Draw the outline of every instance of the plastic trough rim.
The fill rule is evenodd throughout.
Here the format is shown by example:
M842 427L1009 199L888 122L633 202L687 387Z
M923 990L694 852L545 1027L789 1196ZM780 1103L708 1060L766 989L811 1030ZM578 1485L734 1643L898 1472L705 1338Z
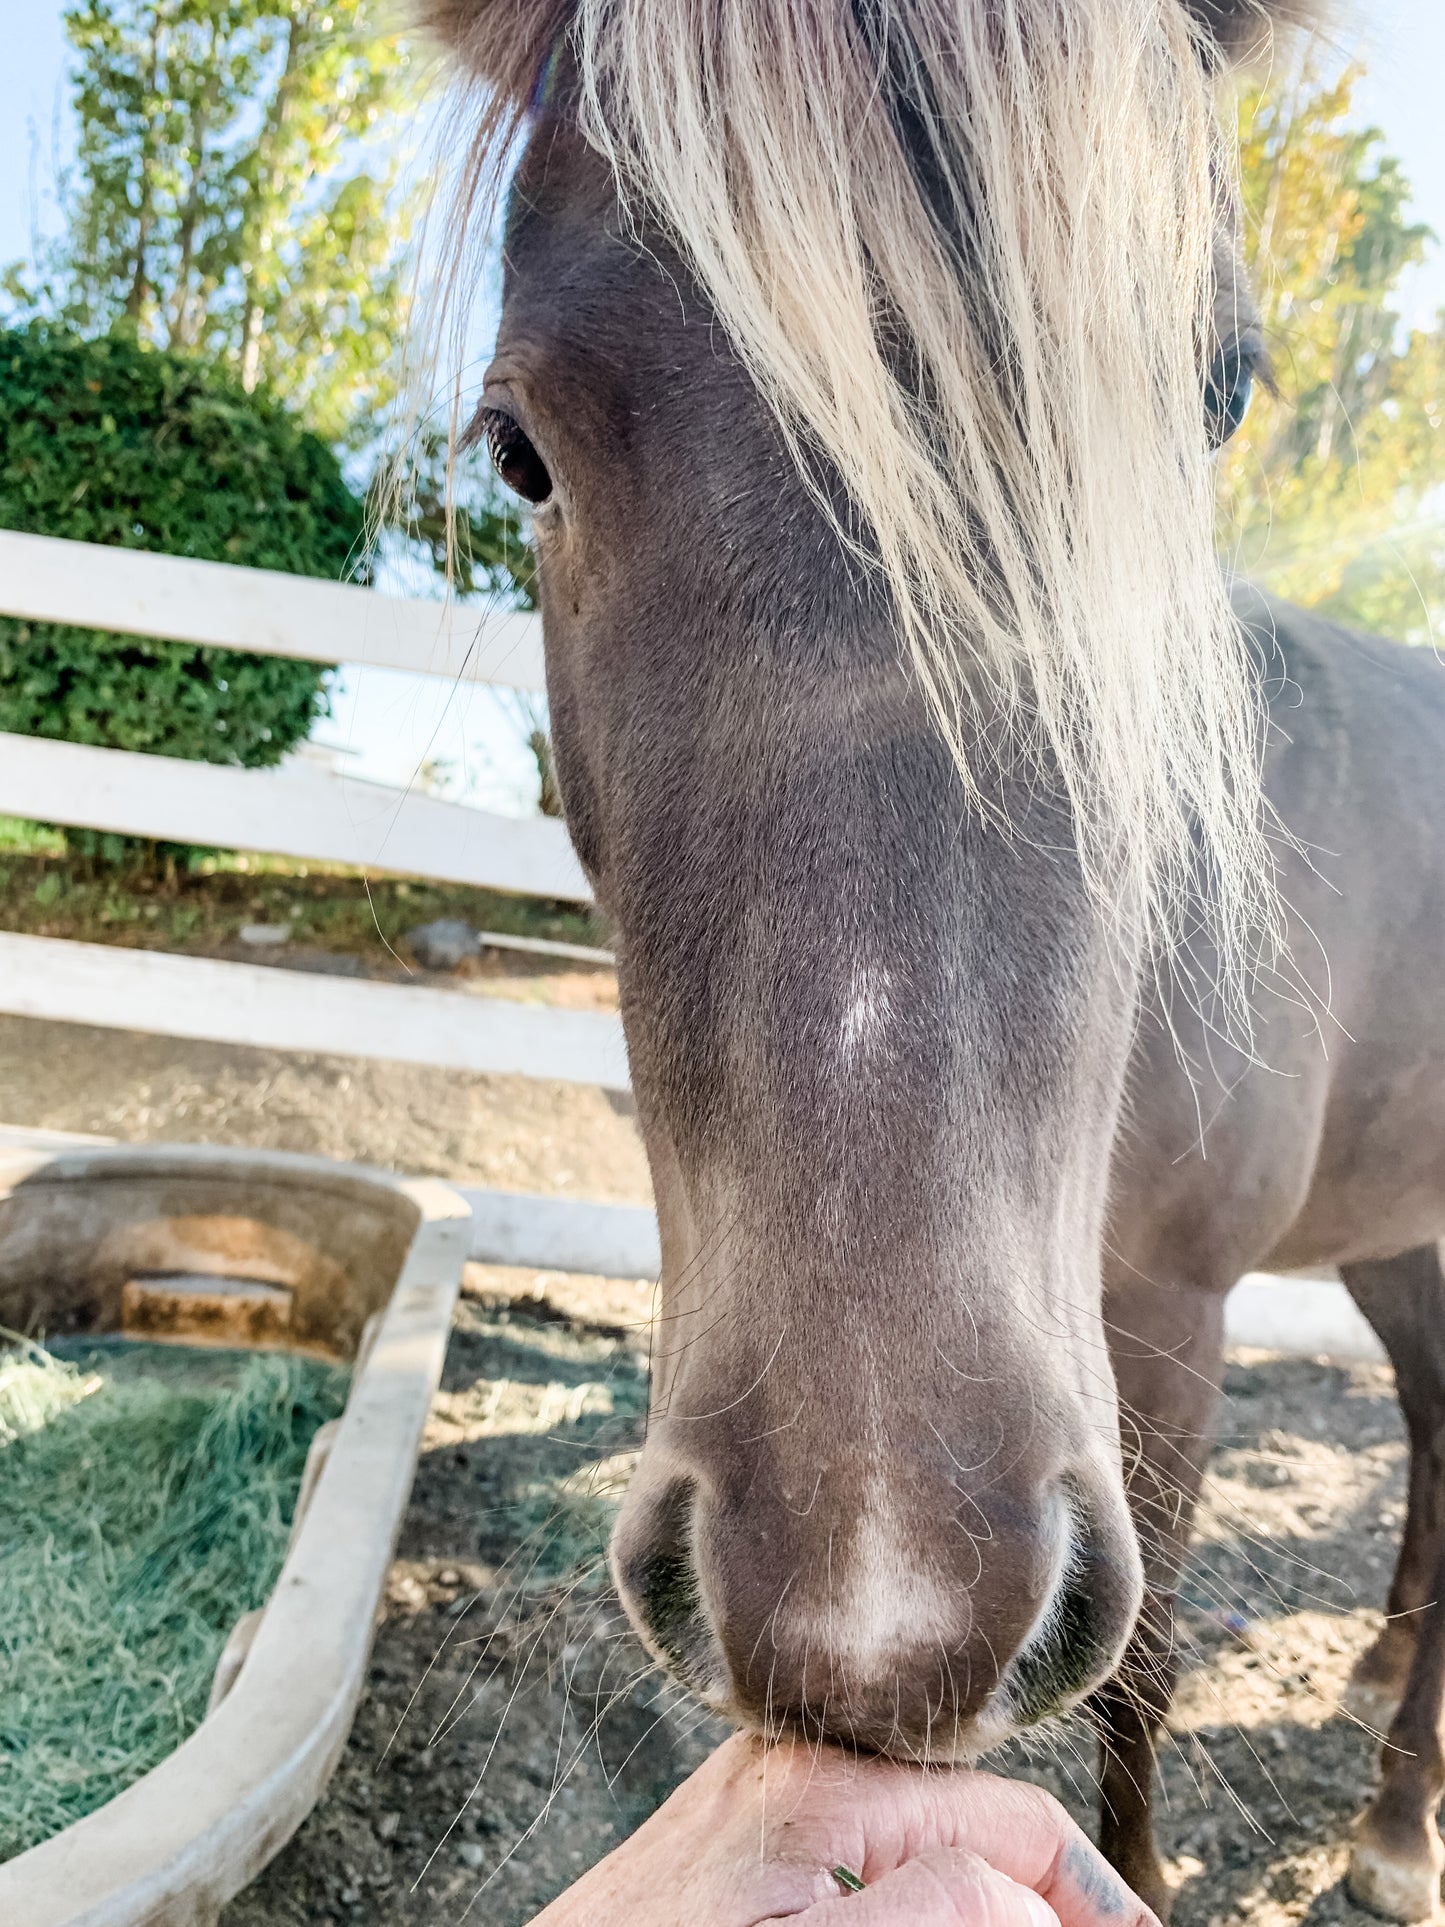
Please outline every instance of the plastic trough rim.
M221 1703L179 1748L132 1786L84 1819L0 1866L0 1920L8 1927L209 1927L224 1904L254 1879L289 1839L320 1798L347 1738L366 1673L384 1582L411 1487L422 1433L440 1374L468 1242L470 1211L458 1194L437 1180L405 1180L386 1173L294 1155L179 1147L0 1154L0 1188L31 1174L58 1181L153 1174L244 1177L325 1189L386 1189L416 1208L417 1225L369 1353L351 1389L338 1433L239 1674Z

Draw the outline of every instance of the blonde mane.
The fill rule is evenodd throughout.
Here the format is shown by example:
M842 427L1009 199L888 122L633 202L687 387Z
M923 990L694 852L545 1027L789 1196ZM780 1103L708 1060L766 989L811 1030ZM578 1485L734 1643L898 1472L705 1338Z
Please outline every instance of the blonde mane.
M1214 246L1230 164L1212 99L1213 48L1175 0L577 0L573 7L436 0L458 41L488 32L493 84L507 67L496 53L528 12L568 38L579 76L581 131L612 166L625 210L661 225L694 273L811 482L829 466L846 489L854 532L887 584L919 681L974 794L985 717L1056 768L1072 800L1084 873L1099 902L1148 942L1170 939L1203 868L1212 882L1214 931L1241 1010L1247 965L1275 924L1272 864L1260 814L1258 701L1213 546L1213 490L1202 425L1201 366L1213 340ZM493 105L473 178L502 164L509 121ZM523 56L511 45L511 88L516 101Z

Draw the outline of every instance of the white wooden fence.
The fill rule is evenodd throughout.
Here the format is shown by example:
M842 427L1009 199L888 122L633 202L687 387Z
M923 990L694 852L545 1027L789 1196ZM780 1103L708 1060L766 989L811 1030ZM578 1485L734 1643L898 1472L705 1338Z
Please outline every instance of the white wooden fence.
M0 732L0 812L45 822L301 858L347 863L451 882L576 901L588 900L588 887L562 824L554 818L502 816L321 769L298 759L271 769L249 770ZM3 543L0 533L0 603L4 602Z
M10 934L0 937L0 1012L275 1048L332 1052L627 1088L627 1066L620 1025L615 1017L426 989ZM0 733L0 811L46 822L375 868L421 877L583 902L590 893L560 821L509 818L303 765L251 771ZM308 578L0 531L0 614L331 663L352 663L535 690L543 683L540 626L535 616L396 597Z

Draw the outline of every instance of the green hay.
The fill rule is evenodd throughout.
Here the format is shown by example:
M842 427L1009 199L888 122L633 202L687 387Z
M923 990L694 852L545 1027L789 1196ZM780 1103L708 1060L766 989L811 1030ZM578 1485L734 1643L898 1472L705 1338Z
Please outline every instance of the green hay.
M203 1717L214 1668L236 1618L264 1601L279 1572L310 1437L345 1403L346 1373L315 1362L280 1356L198 1354L150 1346L84 1347L76 1364L27 1345L0 1353L0 1861L14 1855L91 1812L155 1765L189 1735Z

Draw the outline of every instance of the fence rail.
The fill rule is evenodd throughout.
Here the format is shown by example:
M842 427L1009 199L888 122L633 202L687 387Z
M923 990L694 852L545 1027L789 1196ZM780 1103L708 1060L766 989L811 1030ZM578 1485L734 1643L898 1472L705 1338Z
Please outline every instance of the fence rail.
M540 622L533 614L479 609L476 605L398 597L314 578L0 530L0 613L22 618L335 664L353 663L532 690L545 685Z
M0 1010L6 1014L287 1051L369 1057L489 1074L516 1074L625 1090L629 1085L621 1022L609 1013L580 1011L324 974L12 933L0 933Z
M0 812L68 826L375 868L473 886L581 902L590 900L590 891L562 822L548 817L510 818L293 762L270 770L246 770L0 732Z

